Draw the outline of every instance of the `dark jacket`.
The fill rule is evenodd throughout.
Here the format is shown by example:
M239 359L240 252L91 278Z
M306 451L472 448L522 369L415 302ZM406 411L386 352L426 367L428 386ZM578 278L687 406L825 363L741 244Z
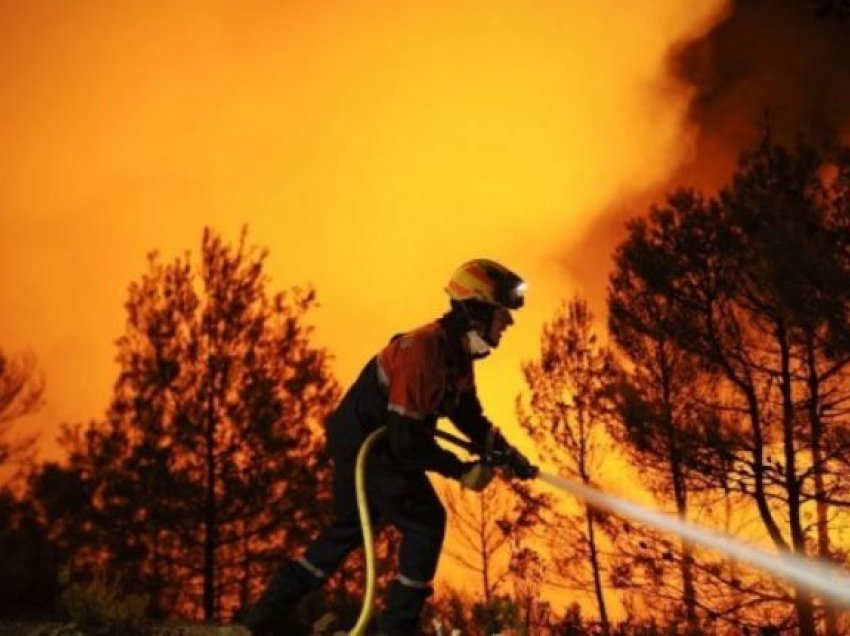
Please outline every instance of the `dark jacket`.
M439 417L447 417L475 444L483 447L487 433L492 425L484 415L476 391L472 359L463 348L464 326L451 313L438 320L393 338L385 348L369 361L328 420L328 440L333 454L350 456L356 453L365 438L380 426L387 426L388 434L379 451L398 469L407 472L435 471L448 477L458 478L464 470L464 465L455 454L437 445L433 434Z

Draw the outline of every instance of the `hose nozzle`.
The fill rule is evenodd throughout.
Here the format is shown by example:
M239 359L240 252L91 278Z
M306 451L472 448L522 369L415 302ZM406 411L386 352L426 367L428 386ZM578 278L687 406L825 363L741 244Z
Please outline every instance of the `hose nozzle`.
M505 467L511 475L524 480L536 478L539 473L539 468L533 464L523 455L512 446L506 443L496 431L490 431L486 438L484 448L475 445L468 441L441 430L437 430L434 435L479 456L484 464L493 467ZM497 439L502 440L500 444L495 443Z
M535 478L540 470L535 466L521 453L504 439L497 429L491 429L487 435L482 459L485 464L495 467L500 466L506 467L509 475L523 480Z

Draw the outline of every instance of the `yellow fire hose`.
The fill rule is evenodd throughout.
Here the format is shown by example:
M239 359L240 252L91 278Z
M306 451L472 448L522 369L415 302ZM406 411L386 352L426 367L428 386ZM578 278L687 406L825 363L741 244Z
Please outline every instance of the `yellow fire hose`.
M350 633L351 636L362 636L365 632L373 611L376 583L375 553L373 541L373 531L368 506L365 484L365 467L366 459L370 450L377 440L386 432L386 428L382 427L373 432L366 438L359 451L355 467L355 482L358 510L362 529L366 571L366 588L363 602L358 620Z
M386 433L386 427L381 427L370 434L363 443L359 451L355 466L355 483L357 504L362 531L366 570L366 589L359 617L349 636L363 636L373 612L376 586L376 577L375 556L373 538L373 531L369 514L367 496L365 484L365 466L368 453L381 436ZM437 429L433 435L475 454L482 453L486 461L493 462L492 438L489 438L486 448L482 451L469 442L451 434Z

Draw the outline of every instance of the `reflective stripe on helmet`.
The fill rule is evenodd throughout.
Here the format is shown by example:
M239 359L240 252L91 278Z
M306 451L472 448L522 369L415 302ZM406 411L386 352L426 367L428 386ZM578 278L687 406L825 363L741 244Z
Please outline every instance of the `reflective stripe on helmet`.
M524 302L525 283L519 276L507 268L494 261L486 259L474 259L463 264L455 271L447 284L445 290L451 299L457 301L475 300L509 309L516 309L522 306Z

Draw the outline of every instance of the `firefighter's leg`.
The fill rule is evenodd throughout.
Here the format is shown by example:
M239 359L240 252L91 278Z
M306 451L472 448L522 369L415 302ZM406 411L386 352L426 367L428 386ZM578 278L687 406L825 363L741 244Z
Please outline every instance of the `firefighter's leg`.
M362 528L357 505L354 470L354 457L348 457L344 460L338 460L334 474L334 509L335 521L323 530L318 537L306 550L302 563L315 577L323 582L334 573L352 550L363 544ZM378 518L373 513L371 517L373 525L378 525Z
M425 474L411 480L408 490L401 498L391 502L382 512L388 521L401 530L402 540L399 555L399 572L386 594L386 606L380 620L381 631L389 636L412 636L418 633L419 619L426 601L432 592L431 582L435 573L445 533L446 519L445 510Z
M321 585L324 580L314 575L309 568L309 564L300 560L287 560L274 576L258 603L248 609L238 620L251 631L252 636L275 636L285 634L300 634L304 631L297 619L295 606L305 594Z
M296 612L296 605L306 594L321 587L351 551L362 543L362 532L356 505L353 471L353 467L348 461L338 461L335 467L333 480L335 521L321 532L319 536L307 549L303 557L296 560L287 560L275 575L258 603L241 618L241 622L251 629L253 636L295 633L293 618Z

